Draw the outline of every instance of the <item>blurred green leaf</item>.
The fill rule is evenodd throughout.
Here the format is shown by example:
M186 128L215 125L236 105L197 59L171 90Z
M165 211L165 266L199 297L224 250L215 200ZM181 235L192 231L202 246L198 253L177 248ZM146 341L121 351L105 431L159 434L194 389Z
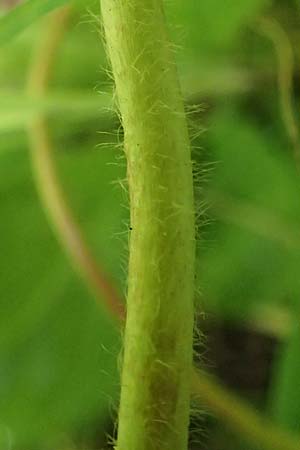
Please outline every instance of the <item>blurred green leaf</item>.
M1 244L1 253L6 256L0 260L1 309L0 324L1 331L0 344L0 422L12 437L15 448L29 448L31 444L55 442L59 435L70 431L76 426L95 421L103 422L118 391L116 364L119 348L119 333L116 325L90 296L82 282L78 280L47 224L32 183L26 151L1 152L0 178L1 182L1 215L0 234L5 237ZM122 167L113 164L116 154L112 148L77 151L71 151L57 154L60 171L68 191L72 193L74 210L96 255L108 271L118 279L122 279L120 257L125 241L117 236L124 229L123 221L127 212L121 207L122 195L112 182L123 175Z
M300 360L299 353L300 333L299 322L297 319L293 325L292 331L288 339L280 344L276 354L276 358L273 365L273 375L269 397L270 403L270 411L273 419L279 424L292 431L298 432L300 420L300 388L299 384L300 370Z
M175 23L178 31L178 27L182 31L178 33L180 44L184 41L185 51L193 50L200 59L220 49L224 52L225 49L235 44L235 40L245 25L252 24L255 19L265 8L271 4L271 0L244 0L242 3L235 0L227 0L220 5L219 0L201 1L194 0L189 2L184 2L177 0L169 4L170 21Z
M70 0L25 0L24 2L17 6L7 13L0 17L0 47L8 43L8 41L16 37L16 35L31 25L34 21L53 10L67 3Z
M300 292L300 281L297 275L300 262L300 238L298 230L300 219L300 184L297 172L288 158L276 151L277 143L264 135L255 124L245 120L238 114L227 108L221 113L215 114L211 120L214 125L210 130L208 143L214 150L212 158L215 158L216 164L207 194L211 201L212 213L217 221L213 227L213 240L219 244L207 249L202 256L200 270L201 277L200 281L207 307L215 309L222 315L246 319L248 315L264 303L287 304L294 308L298 308L298 299Z
M42 98L33 98L21 92L0 91L0 132L4 132L28 126L33 119L39 114L43 113L54 117L59 115L63 117L67 114L68 120L82 118L84 119L97 117L100 119L112 119L112 97L110 93L79 92L66 91L49 93Z

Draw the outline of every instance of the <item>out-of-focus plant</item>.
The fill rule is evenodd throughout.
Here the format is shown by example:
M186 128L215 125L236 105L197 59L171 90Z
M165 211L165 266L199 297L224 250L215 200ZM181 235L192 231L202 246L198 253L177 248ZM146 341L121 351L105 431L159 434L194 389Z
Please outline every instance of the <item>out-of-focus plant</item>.
M185 90L191 95L195 95L195 91L187 90L187 86L195 86L196 79L196 90L207 94L223 92L225 102L220 101L212 120L213 124L207 133L206 142L207 148L212 148L215 153L213 158L221 162L212 177L209 190L203 191L212 204L216 215L221 221L221 226L216 228L214 239L219 239L220 245L217 250L203 251L199 261L200 283L206 297L206 308L216 313L221 317L230 317L240 320L247 315L248 324L253 319L256 327L268 327L279 336L282 329L289 330L289 325L279 324L270 317L262 320L263 311L268 311L267 305L283 305L282 296L289 299L288 309L293 312L298 310L296 298L299 286L293 274L297 274L299 244L297 228L299 214L297 203L299 184L297 174L277 143L272 138L273 134L267 130L260 134L254 121L248 120L237 100L228 108L226 97L230 91L231 95L240 95L242 91L248 93L259 88L260 77L255 74L234 68L229 69L229 82L226 79L226 70L220 71L221 77L214 79L211 74L216 75L216 71L213 67L209 75L209 60L216 61L224 69L222 55L227 56L234 52L234 47L230 47L239 29L238 23L249 20L263 7L265 2L245 2L244 6L229 5L228 13L230 17L227 28L223 26L221 8L213 11L213 4L207 9L201 6L196 6L207 32L206 38L201 42L196 34L190 48L198 49L201 54L202 65L208 72L208 76L203 76L203 70L193 75L192 70L182 77L187 80ZM111 242L107 243L107 230L117 230L116 223L127 214L119 213L118 204L122 201L120 197L110 194L112 201L107 202L104 214L100 212L101 221L95 221L95 205L100 187L105 190L108 181L115 177L124 175L123 169L118 167L117 172L107 168L105 181L99 179L99 169L105 161L111 161L112 145L107 154L103 153L98 157L100 165L95 166L95 159L91 157L85 168L81 160L76 165L68 155L57 155L58 168L53 158L52 145L62 148L70 145L72 134L95 126L92 120L97 114L97 105L103 102L108 106L111 98L108 88L103 96L89 94L90 97L77 91L58 91L56 85L59 79L71 86L69 67L71 62L65 55L77 55L81 40L76 40L81 33L77 28L74 33L75 45L67 42L61 60L57 60L55 69L61 78L51 80L49 91L45 90L53 61L57 38L64 27L63 13L59 12L50 19L45 29L45 42L38 46L38 52L31 67L30 87L27 93L7 89L1 95L2 104L5 109L1 123L3 131L19 128L25 124L29 124L31 131L33 156L36 162L36 172L39 176L39 184L44 203L47 207L55 227L73 262L81 272L99 298L106 299L108 306L114 310L114 314L122 314L122 309L119 305L118 295L109 280L110 276L103 275L116 269L115 262L120 256L120 246L112 247ZM192 387L197 396L221 419L228 425L260 448L279 449L298 449L298 439L276 429L269 421L242 404L210 379L200 373L195 372L192 378ZM65 289L69 275L64 275L65 265L62 261L51 278L46 278L30 301L25 302L18 315L7 306L11 289L13 299L13 289L7 284L7 302L3 303L4 319L12 317L12 322L4 322L2 344L5 367L14 369L14 361L9 359L7 350L12 349L16 358L20 362L20 352L28 351L31 345L30 336L34 336L36 332L32 332L48 319L53 308L52 298L59 298L57 288ZM112 387L106 375L107 387L105 383L105 377L96 373L98 369L87 368L91 355L99 354L99 350L94 351L91 347L91 342L99 342L84 325L81 341L85 341L83 347L85 353L88 348L86 365L81 361L82 370L75 373L74 384L68 375L64 377L68 386L64 396L59 394L59 389L55 388L55 395L59 395L62 406L70 403L70 408L62 409L62 413L56 419L56 424L52 421L51 401L57 411L57 400L52 397L51 390L39 400L34 400L33 404L39 409L46 400L49 419L45 416L32 435L40 436L43 423L51 424L49 435L53 434L55 440L55 434L59 428L66 430L75 426L82 414L74 414L75 404L92 418L99 409L99 397L92 401L95 383L101 383L104 392L115 394L117 385ZM62 333L62 338L57 342L64 342L64 349L60 354L62 368L65 364L65 373L70 374L69 368L76 367L72 358L67 365L64 356L70 357L70 345L74 345L74 348L79 349L74 337L82 325L82 309L87 311L88 322L98 328L103 344L105 334L109 349L114 348L115 334L109 331L110 326L101 315L101 320L94 323L91 317L98 317L88 299L84 300L84 294L77 287L68 298L73 299L81 299L77 303L79 309L76 321L74 313L70 316L71 301L66 302L66 311L60 311L54 334ZM24 29L36 19L64 2L49 1L42 4L32 0L28 0L1 19L0 34L0 43L5 44L20 30ZM294 369L297 358L296 353L288 351L290 356L284 359L282 367L291 367L290 371L277 368L276 374L280 374L277 388L272 390L278 400L277 415L279 422L291 428L297 423L297 412L293 414L292 402L287 402L287 384L279 380L291 380L294 387L296 378L290 375L296 373ZM33 380L32 373L40 374L37 381L47 389L47 375L53 390L53 375L43 372L43 367L48 367L43 359L43 354L48 357L57 354L58 344L50 340L48 345L39 345L33 359L32 370L28 364L25 372ZM70 196L82 224L86 229L83 218L93 211L90 223L105 226L100 241L90 237L96 235L87 229L83 232L73 216L72 209L65 200L64 190L80 193L79 183L81 179L87 186L87 195L74 201L74 195ZM127 90L133 96L137 94L137 86L146 82L143 77L139 78L145 64L150 64L149 75L155 67L155 61L160 61L162 65L165 63L163 58L156 59L153 53L154 64L141 52L129 66L133 70L138 64L137 78L134 88L130 89L130 80L123 80L119 102L122 103L122 92ZM290 77L286 83L284 76L278 76L281 92L281 104L285 109L287 104L289 115L292 107L291 85ZM30 30L28 36L5 49L3 60L13 67L15 59L9 59L10 48L18 50L18 46L35 39L34 34L30 38ZM48 128L56 114L64 114L64 126L60 127L54 123L55 135L61 137L52 143ZM4 426L7 436L11 435L9 424L16 424L14 403L5 412ZM15 161L19 164L18 157L5 152L2 157L7 175L13 174L11 167L16 167ZM139 433L127 433L127 438L141 444L144 438L151 446L155 439L151 440L140 426ZM96 67L98 63L97 51L85 46L85 52L81 52L81 57ZM114 71L119 77L119 67L126 67L130 53L120 52ZM79 67L72 83L89 83L86 71ZM105 134L115 119L111 113L100 116L104 123L100 126ZM177 11L181 12L180 19L188 24L191 18L189 7L178 6ZM93 386L88 386L79 394L80 377L95 380ZM26 173L26 163L25 170L20 169L9 182L12 187L17 188L22 173ZM8 139L3 148L15 147L22 138L15 134L15 141ZM121 112L131 115L130 98L127 96ZM274 73L264 74L262 69L261 79L269 81L275 79L277 70L275 66ZM107 360L102 366L111 378L114 373L111 363ZM89 250L89 241L104 264L97 263ZM220 25L220 36L217 27L209 34L210 16ZM20 394L18 400L22 402L22 383L18 384L12 380L11 384ZM70 334L70 339L65 339L65 322L75 327ZM26 419L25 417L22 432L22 424L18 424L19 432L26 441ZM112 47L116 55L119 51L118 41L120 37L117 32ZM146 131L151 129L151 119L141 125L140 138L144 136L142 126L144 124ZM36 279L42 266L37 257L34 271ZM70 121L71 116L82 124L75 130ZM135 42L137 46L144 46L143 40L130 40L130 50ZM45 254L56 255L55 247L52 243ZM175 436L171 430L169 436L162 434L166 439L166 445ZM154 41L149 46L155 50L163 52L164 46L158 49ZM79 0L75 5L74 12L83 8ZM33 259L33 249L29 246L26 253ZM130 234L135 234L137 227L131 223ZM47 115L51 120L48 125L40 114ZM158 133L164 122L162 119L155 128ZM174 93L170 85L168 89L163 91L167 95L170 88L170 99ZM147 36L147 27L143 28L143 21L139 21L146 38ZM260 309L259 298L263 299L265 310ZM139 100L147 104L148 98L140 95ZM119 350L114 350L111 360L115 360ZM149 194L150 200L156 199L152 189ZM116 16L121 10L121 3L116 6ZM175 197L177 194L179 178L177 184L173 188ZM14 231L14 227L4 228L3 232ZM9 270L4 271L4 277L11 272L11 267L8 263ZM258 282L263 272L265 284ZM280 58L280 69L283 74L284 64ZM50 301L46 295L43 303L41 299L48 290ZM4 371L4 380L7 384L9 368L6 375ZM152 411L146 408L151 423ZM156 429L163 430L165 425L160 423ZM176 275L175 268L169 274L171 278ZM167 237L160 235L161 242L166 242ZM243 172L245 165L247 167L248 179ZM295 145L287 125L288 136ZM156 91L149 88L150 98ZM8 215L12 217L9 207L5 207ZM21 231L16 222L17 237ZM283 111L283 120L287 117L287 110ZM57 380L62 392L64 384ZM170 370L169 366L162 368L162 372ZM155 166L159 171L160 157ZM136 398L146 398L138 392ZM182 421L181 426L186 429L186 421ZM144 227L147 231L154 229L149 223L149 228ZM233 73L236 83L230 82ZM130 134L133 140L139 133ZM46 239L41 239L45 244L49 238L46 233ZM7 397L11 396L12 390L8 389ZM160 183L149 183L157 188ZM134 19L128 7L129 18ZM259 74L259 56L256 69ZM168 117L169 112L168 108L163 116ZM202 168L199 173L202 177L205 172ZM298 333L293 333L293 343L297 342L294 338ZM45 336L53 333L46 329ZM184 442L186 434L180 432ZM126 40L119 43L126 47ZM64 188L59 187L63 178ZM181 112L178 118L179 122L183 117ZM129 128L125 126L125 138ZM157 236L153 236L154 242L158 242ZM108 353L105 349L103 354L107 358ZM149 361L151 368L153 360L149 357ZM259 46L263 47L263 41L259 41ZM91 177L93 165L95 175ZM138 118L133 125L139 125ZM285 139L282 132L282 146ZM134 108L139 107L134 100ZM159 285L166 287L165 281ZM168 401L164 403L168 411ZM88 35L84 33L85 39L89 39ZM80 179L84 170L86 175ZM16 333L17 329L21 330L21 334ZM131 200L135 195L131 191ZM143 282L144 277L140 276L140 281ZM3 181L4 190L7 182ZM148 260L141 259L148 265ZM157 334L157 327L152 333ZM122 428L130 431L131 427ZM67 41L69 33L65 33ZM166 174L168 166L165 162ZM89 211L87 206L93 205ZM154 123L157 116L153 115ZM141 420L146 417L139 415ZM109 22L114 17L109 16ZM213 86L218 86L219 92ZM116 141L119 136L113 136ZM36 240L38 234L33 234ZM87 234L87 240L82 237ZM65 429L63 423L68 423ZM235 123L239 123L238 130ZM291 124L290 120L284 123ZM197 164L204 162L198 160ZM193 138L198 142L198 137ZM152 140L147 140L149 145ZM180 191L180 196L185 193ZM163 391L168 397L168 392ZM131 27L131 33L135 28ZM85 123L89 119L89 125ZM162 208L163 214L166 208ZM147 275L151 276L151 270ZM157 144L161 141L156 139ZM254 172L255 176L250 177Z

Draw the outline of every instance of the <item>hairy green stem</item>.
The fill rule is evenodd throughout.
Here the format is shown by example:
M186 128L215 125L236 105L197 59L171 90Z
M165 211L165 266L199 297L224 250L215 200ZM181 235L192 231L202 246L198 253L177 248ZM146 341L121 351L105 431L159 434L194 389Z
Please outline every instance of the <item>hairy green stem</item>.
M131 227L126 327L125 331L117 450L183 450L187 447L192 359L194 277L194 255L195 251L192 170L187 124L171 46L167 34L162 0L101 0L102 12L108 52L111 62L119 108L124 128L130 198Z

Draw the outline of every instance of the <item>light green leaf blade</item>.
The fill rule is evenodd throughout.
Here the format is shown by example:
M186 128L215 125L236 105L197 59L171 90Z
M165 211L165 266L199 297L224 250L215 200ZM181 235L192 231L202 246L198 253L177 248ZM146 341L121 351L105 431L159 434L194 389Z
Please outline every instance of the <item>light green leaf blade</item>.
M73 271L47 223L33 185L28 159L21 138L10 145L12 151L1 153L0 187L1 195L1 233L5 238L0 250L8 256L0 261L1 309L0 326L1 330L0 345L1 377L0 398L0 432L5 445L8 439L6 435L11 436L16 449L39 447L46 442L59 440L61 433L72 432L80 426L88 436L89 425L96 422L102 427L118 394L118 378L116 364L120 346L118 328L102 308L97 305L82 282ZM121 193L112 183L123 174L122 168L113 164L115 151L110 147L102 149L73 145L68 139L68 145L58 146L57 161L67 195L95 255L114 279L121 279L120 254L124 244L118 235L123 228L124 211L121 207Z
M299 269L300 249L298 234L300 211L298 199L300 187L297 173L287 156L281 153L278 143L253 123L226 108L222 113L217 113L213 118L214 126L210 128L210 134L207 144L214 152L213 157L218 163L210 181L210 186L206 194L215 221L213 227L213 239L218 242L218 246L211 245L199 260L199 272L201 272L201 285L206 301L206 307L213 310L223 317L239 319L258 315L263 305L283 306L298 310L300 286L297 274Z
M28 0L13 9L9 12L0 18L0 46L5 45L9 41L39 18L57 8L66 4L68 0Z
M299 378L300 372L299 344L300 338L300 328L296 319L291 334L287 341L283 342L279 347L273 367L273 378L270 391L270 409L273 419L279 424L292 431L299 432L300 410L300 404L299 400L300 396Z

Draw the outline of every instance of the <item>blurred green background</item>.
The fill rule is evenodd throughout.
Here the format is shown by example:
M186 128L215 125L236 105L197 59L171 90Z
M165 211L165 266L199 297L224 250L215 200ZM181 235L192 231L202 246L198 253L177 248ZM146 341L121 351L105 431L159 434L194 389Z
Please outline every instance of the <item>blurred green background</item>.
M297 159L300 149L298 130L300 126L300 9L297 0L210 0L166 1L166 8L176 49L176 57L189 117L196 172L195 190L199 233L197 267L197 305L200 325L207 336L200 350L200 362L288 430L300 432L300 329L300 175ZM38 101L25 96L25 86L33 50L42 35L45 22L39 21L0 49L0 351L0 450L49 450L98 449L106 447L107 435L113 435L119 392L118 367L121 339L117 324L98 303L72 267L48 222L35 188L29 154L28 127L37 113L43 111L48 117L59 175L75 215L98 260L124 293L126 286L126 267L129 226L127 199L118 182L126 176L125 162L117 142L122 138L117 118L110 113L112 87L100 33L99 1L74 1L72 18L57 57L54 74L46 99ZM225 430L219 422L206 414L195 425L198 429L193 449L248 450L250 446ZM1 15L8 11L2 0Z

